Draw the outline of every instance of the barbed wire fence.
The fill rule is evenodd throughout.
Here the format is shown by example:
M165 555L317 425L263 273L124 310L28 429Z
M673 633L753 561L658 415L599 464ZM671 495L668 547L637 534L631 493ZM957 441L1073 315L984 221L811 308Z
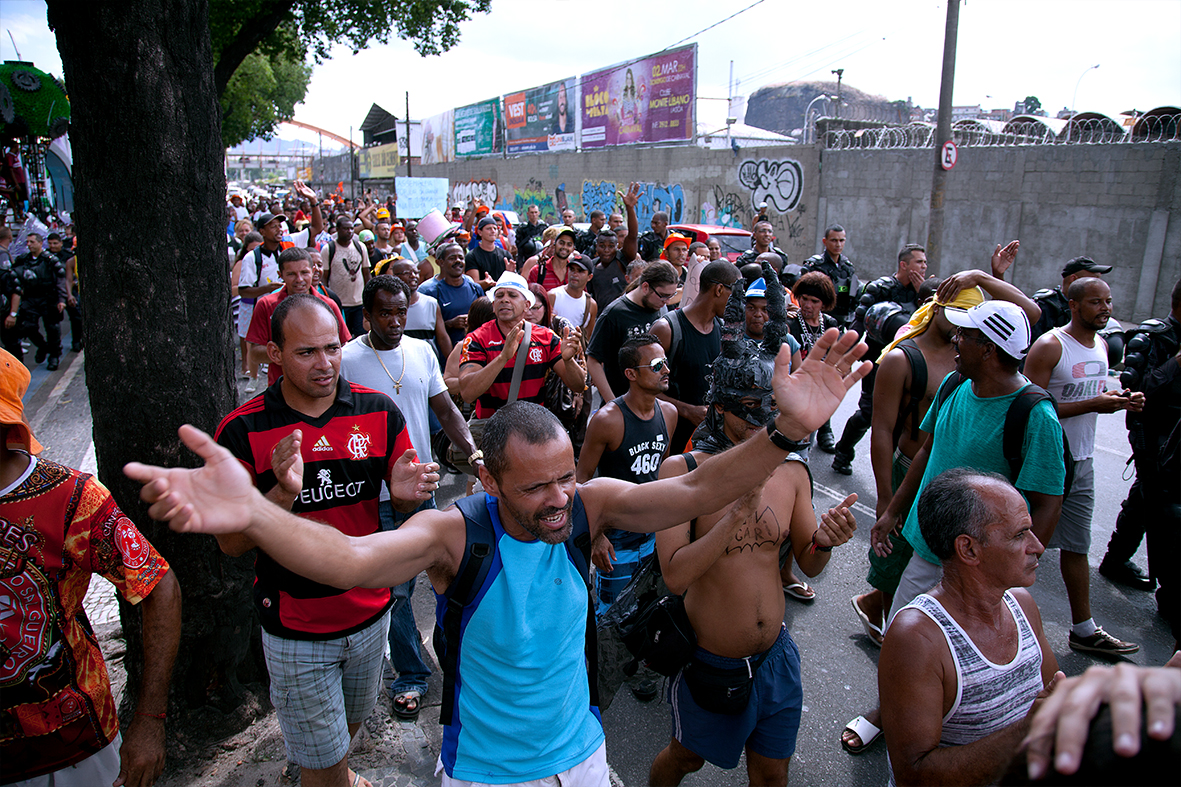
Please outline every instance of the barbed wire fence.
M1181 114L1140 117L1129 129L1108 118L1090 118L1082 120L1050 122L1030 121L1013 121L1006 123L994 121L959 121L952 127L952 139L958 147L994 147L1077 144L1129 144L1181 141ZM820 137L827 149L896 149L933 148L935 143L935 127L924 122L909 125L872 128L826 130Z

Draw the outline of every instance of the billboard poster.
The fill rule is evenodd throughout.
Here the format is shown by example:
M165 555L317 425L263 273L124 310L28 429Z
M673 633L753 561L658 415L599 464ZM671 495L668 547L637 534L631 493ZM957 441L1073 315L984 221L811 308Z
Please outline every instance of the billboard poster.
M504 112L507 152L512 153L541 152L575 149L575 116L578 103L576 95L576 79L571 78L509 94L504 97Z
M496 98L454 109L454 118L455 156L464 156L485 155L500 152L502 128L499 113L500 99Z
M358 176L359 180L378 179L387 179L395 177L395 169L400 163L400 155L397 142L358 149Z
M696 43L687 46L616 65L604 70L583 75L581 91L581 144L584 149L639 143L690 141L694 136L696 77Z
M454 143L454 110L449 110L422 121L422 140L421 163L426 164L446 163L455 160Z

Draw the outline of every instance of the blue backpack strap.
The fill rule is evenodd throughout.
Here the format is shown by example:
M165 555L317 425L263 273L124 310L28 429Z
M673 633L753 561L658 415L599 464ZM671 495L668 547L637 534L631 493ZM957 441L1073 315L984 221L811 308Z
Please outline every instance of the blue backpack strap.
M446 605L441 624L437 624L434 639L434 648L444 675L440 713L440 724L451 724L461 625L464 608L472 601L487 577L495 544L495 533L485 502L486 494L479 494L460 499L456 504L465 519L466 539L464 554L455 579L444 594Z

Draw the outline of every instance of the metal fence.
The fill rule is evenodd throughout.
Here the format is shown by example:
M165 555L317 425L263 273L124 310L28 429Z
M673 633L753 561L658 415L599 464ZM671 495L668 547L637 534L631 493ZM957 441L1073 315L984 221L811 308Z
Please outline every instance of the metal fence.
M1069 144L1126 144L1164 142L1181 140L1181 114L1142 116L1127 125L1121 125L1111 118L1017 120L1006 122L979 120L960 120L952 126L952 139L957 146L986 147ZM889 149L932 148L935 143L935 127L928 124L912 124L908 126L829 130L822 135L825 147L831 149Z

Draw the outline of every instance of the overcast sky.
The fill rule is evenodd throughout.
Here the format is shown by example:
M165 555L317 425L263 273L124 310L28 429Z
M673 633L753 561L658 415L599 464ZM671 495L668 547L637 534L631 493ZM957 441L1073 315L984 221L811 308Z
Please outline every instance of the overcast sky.
M724 100L699 102L699 117L724 122L731 59L739 96L767 84L808 79L833 79L831 69L844 68L844 82L867 92L934 108L938 102L946 9L946 0L833 0L827 3L765 0L744 11L754 0L719 3L714 0L595 0L492 0L492 12L465 23L459 45L443 56L421 59L407 41L374 47L355 56L346 48L336 48L332 59L315 67L305 102L296 108L296 119L346 135L361 122L374 101L401 118L409 90L411 118L417 119L465 104L590 71L661 50L687 38L699 44L698 96ZM1036 95L1050 115L1071 104L1077 84L1077 109L1113 112L1181 104L1181 0L965 0L961 3L954 104L1010 109L1027 95ZM60 77L60 61L41 0L0 0L0 58L15 58L10 32L23 58ZM309 138L285 126L282 136Z

